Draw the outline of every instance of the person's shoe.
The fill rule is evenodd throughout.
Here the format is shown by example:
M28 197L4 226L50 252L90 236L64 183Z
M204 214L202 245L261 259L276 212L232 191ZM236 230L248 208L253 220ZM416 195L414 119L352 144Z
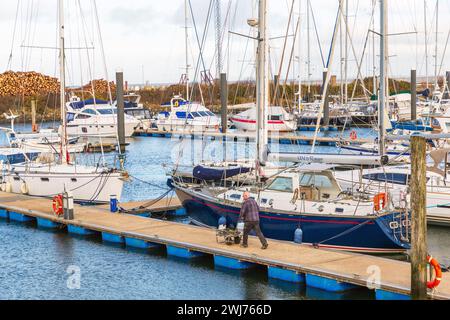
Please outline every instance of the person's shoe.
M239 246L243 248L248 248L248 245L242 244Z
M268 244L267 243L265 244L260 248L263 250L267 249L268 248Z

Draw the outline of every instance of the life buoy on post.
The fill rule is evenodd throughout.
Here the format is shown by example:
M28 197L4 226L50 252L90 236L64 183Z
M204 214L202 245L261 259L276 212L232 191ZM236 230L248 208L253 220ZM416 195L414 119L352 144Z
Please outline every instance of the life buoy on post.
M385 208L387 204L388 198L386 193L379 193L381 194L377 194L374 198L374 207L375 211L379 211Z
M63 197L60 193L60 195L56 195L53 199L53 205L52 203L53 211L58 217L62 215L64 213L63 204Z
M435 274L434 280L427 282L427 286L429 289L433 289L438 287L441 282L442 278L442 270L439 264L436 259L435 260L432 256L428 256L427 259L429 264L434 268Z

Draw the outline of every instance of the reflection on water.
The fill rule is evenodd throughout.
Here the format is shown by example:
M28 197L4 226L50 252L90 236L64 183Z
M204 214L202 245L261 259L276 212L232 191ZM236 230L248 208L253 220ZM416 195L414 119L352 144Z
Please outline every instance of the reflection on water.
M0 271L0 299L204 299L356 299L374 299L374 292L366 289L358 290L343 294L334 294L294 284L268 279L266 270L261 267L242 272L215 268L211 257L201 258L191 262L167 257L164 249L153 249L149 252L125 249L121 246L105 246L98 237L83 238L70 236L61 231L53 232L38 229L33 225L24 225L0 221L0 244L1 248ZM223 160L223 147L220 141L202 142L198 140L184 144L177 139L138 137L131 139L126 154L126 168L131 175L149 183L143 182L135 179L125 185L123 201L148 199L157 197L166 189L167 169L175 164L188 165L203 160ZM429 227L429 252L445 265L450 265L450 237L449 228ZM226 154L229 159L252 158L254 151L253 144L239 142L227 145ZM75 291L67 288L68 266L78 266L81 271L81 288ZM310 151L310 146L280 145L271 145L284 151ZM98 163L99 154L90 154L78 158L83 162ZM318 152L338 153L337 148L317 147ZM361 129L357 136L366 137L371 135L371 131ZM106 158L111 163L117 155L107 153ZM0 144L5 144L4 136L0 135ZM312 131L299 134L312 135ZM340 133L328 133L334 137Z

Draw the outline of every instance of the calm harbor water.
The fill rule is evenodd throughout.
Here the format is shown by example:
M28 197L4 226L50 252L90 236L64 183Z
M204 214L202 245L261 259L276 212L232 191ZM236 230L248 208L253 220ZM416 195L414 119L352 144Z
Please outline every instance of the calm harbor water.
M232 272L215 268L212 259L206 257L191 263L167 257L164 251L158 250L147 252L137 251L103 244L99 238L80 238L69 236L64 231L52 232L39 229L34 225L23 225L0 220L0 299L203 299L374 299L373 292L364 289L342 295L330 293L267 279L266 273L262 268L244 272ZM189 165L200 160L219 160L223 158L223 148L219 142L204 143L197 141L192 149L191 140L181 145L178 139L138 137L130 140L126 156L126 168L132 176L149 183L133 180L125 186L122 201L148 199L156 197L166 191L167 169L180 161L179 165ZM429 251L445 265L450 265L450 230L445 228L429 227ZM229 159L251 157L253 153L253 146L242 142L228 145L226 151ZM271 149L278 148L285 151L310 151L310 146L273 145ZM83 162L94 163L98 161L99 155L89 154L78 160ZM74 270L80 274L79 288L74 289L71 275ZM316 152L339 152L336 148L319 147ZM360 129L359 136L364 137L373 134L368 130ZM109 154L105 156L108 162L114 161L115 155ZM0 146L7 142L1 134ZM334 132L329 134L334 136L340 133ZM187 222L186 218L179 222Z

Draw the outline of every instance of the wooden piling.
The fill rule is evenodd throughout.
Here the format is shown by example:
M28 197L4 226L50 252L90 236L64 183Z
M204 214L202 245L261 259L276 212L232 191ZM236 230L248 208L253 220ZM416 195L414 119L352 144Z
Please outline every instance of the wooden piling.
M125 127L124 104L124 89L123 76L123 72L116 72L116 88L117 110L117 120L119 145L121 153L124 153L126 145L125 140Z
M450 99L450 71L447 71L446 74L446 88L444 85L444 98L446 99Z
M416 70L411 70L411 120L413 121L417 120L417 75Z
M37 124L36 121L36 107L37 101L34 99L32 99L31 102L31 110L32 128L32 132L37 132L38 130Z
M277 105L278 105L280 101L279 100L279 77L278 75L274 75L274 104Z
M427 299L427 232L426 209L426 142L425 138L418 136L413 136L411 139L411 193L412 225L411 240L411 294L413 299L418 300L422 300Z

